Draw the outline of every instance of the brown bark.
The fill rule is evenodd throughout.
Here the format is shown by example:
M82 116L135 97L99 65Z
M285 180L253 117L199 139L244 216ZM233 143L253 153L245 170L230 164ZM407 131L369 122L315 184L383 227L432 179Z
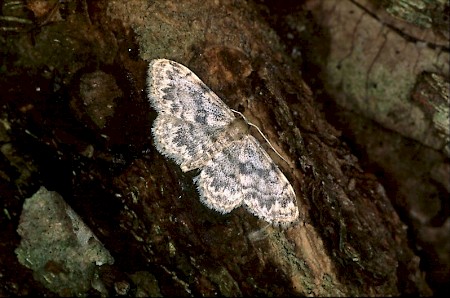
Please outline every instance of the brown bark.
M137 1L99 1L95 3L68 4L47 10L55 19L31 30L6 39L10 46L21 50L14 64L3 63L7 68L15 66L0 82L3 90L8 90L2 100L7 106L4 122L3 141L20 154L3 152L6 158L1 168L14 167L22 174L27 162L30 174L12 182L3 180L2 196L8 191L22 200L6 206L12 216L11 223L17 223L22 201L42 184L59 192L82 217L115 259L115 265L102 268L102 281L110 295L130 285L129 294L160 295L299 295L392 295L407 294L431 295L430 290L419 268L419 258L409 246L405 227L376 177L364 171L356 158L340 138L340 133L325 120L311 91L303 79L299 64L287 55L279 37L263 19L261 7L248 3L226 1L222 3L206 1L153 2ZM161 156L152 146L150 126L157 113L149 108L145 92L146 64L153 58L168 58L184 64L193 71L232 108L240 111L263 130L273 146L289 161L288 165L268 151L294 186L302 221L287 229L268 228L266 236L256 239L249 237L266 225L241 208L223 216L200 204L192 179L196 173L183 174L177 165ZM17 265L12 252L18 240L12 224L5 234L12 238L3 249L5 263ZM20 294L44 291L40 285L1 289L6 294ZM9 283L18 285L20 280L8 268L2 278ZM22 90L18 79L24 78L32 83ZM23 280L31 280L30 273L23 269ZM26 194L19 194L19 184ZM35 5L30 10L37 14ZM32 35L34 44L27 40ZM10 171L3 170L9 178Z

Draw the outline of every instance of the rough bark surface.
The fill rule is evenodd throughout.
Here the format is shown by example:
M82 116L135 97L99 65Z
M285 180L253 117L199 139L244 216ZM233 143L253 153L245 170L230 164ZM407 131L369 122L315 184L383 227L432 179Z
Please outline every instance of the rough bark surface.
M449 147L450 143L449 50L448 44L449 36L448 2L409 1L312 1L278 10L276 4L271 9L271 23L281 36L287 36L285 42L294 57L301 53L303 73L313 74L304 77L317 95L317 101L321 102L328 121L341 129L343 138L349 142L365 170L376 174L401 218L408 227L411 245L421 257L421 265L435 294L445 294L450 281L450 221L449 214L450 176Z
M0 194L3 203L0 269L0 295L53 294L33 280L32 272L19 264L14 252L20 241L17 229L23 202L42 186L59 193L92 230L114 258L114 265L102 265L100 278L88 294L167 296L318 295L327 296L415 294L428 296L432 293L419 266L420 259L410 246L407 231L377 177L363 170L357 158L326 119L303 77L314 75L301 70L296 56L286 54L288 47L269 24L270 6L240 1L133 1L29 1L9 12L7 2L3 3L3 15L17 22L3 24L1 66L1 119L0 132L2 159L0 165ZM284 163L266 148L294 186L302 221L286 229L269 228L260 231L266 224L240 208L227 215L219 214L200 204L192 179L196 173L182 173L178 166L157 153L152 144L150 129L156 114L148 105L145 84L147 63L153 58L168 58L184 64L193 71L232 108L240 111L266 134L272 144L290 163Z

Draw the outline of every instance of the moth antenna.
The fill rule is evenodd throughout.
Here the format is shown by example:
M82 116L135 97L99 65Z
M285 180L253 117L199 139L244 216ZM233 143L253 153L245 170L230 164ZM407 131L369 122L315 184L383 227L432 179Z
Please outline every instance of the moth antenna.
M259 128L258 126L248 121L248 119L240 112L236 110L232 109L230 110L233 111L233 112L240 115L248 125L253 127L257 129L257 130L260 134L270 146L273 151L284 161L289 165L288 161L274 148L268 139Z

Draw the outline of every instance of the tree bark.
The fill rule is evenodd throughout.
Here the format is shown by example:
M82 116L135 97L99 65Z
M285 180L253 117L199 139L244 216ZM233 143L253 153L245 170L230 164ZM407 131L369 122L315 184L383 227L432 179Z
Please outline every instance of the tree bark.
M5 188L21 199L28 197L42 184L52 190L58 191L94 232L115 259L114 266L103 266L101 279L109 294L118 293L119 285L130 285L128 294L230 296L255 295L318 295L322 296L432 294L419 268L419 258L409 246L406 229L377 178L363 170L357 159L320 111L315 97L303 79L308 73L300 73L300 64L287 55L280 38L264 19L261 7L253 3L236 2L184 1L175 3L137 1L108 1L69 3L46 9L51 21L5 40L19 50L14 70L0 81L7 95L1 100L8 105L6 123L13 123L3 139L30 165L30 175L20 181L25 194L19 194L19 182L4 182ZM259 230L266 225L241 207L224 216L201 205L192 179L196 173L183 173L176 164L160 155L153 147L150 128L157 114L148 106L145 81L148 62L155 58L167 58L184 64L197 74L229 107L240 111L263 131L273 145L289 162L284 162L266 148L294 187L302 221L286 229L268 227L264 234ZM7 295L42 291L37 284L28 288L2 289ZM20 214L20 204L10 205L11 222L16 223ZM16 264L12 254L17 238L5 250L4 259ZM33 83L24 90L19 89L21 77ZM17 284L12 271L7 271L5 279ZM11 153L8 167L14 166L15 154ZM26 7L37 16L37 7ZM25 37L34 37L33 46Z

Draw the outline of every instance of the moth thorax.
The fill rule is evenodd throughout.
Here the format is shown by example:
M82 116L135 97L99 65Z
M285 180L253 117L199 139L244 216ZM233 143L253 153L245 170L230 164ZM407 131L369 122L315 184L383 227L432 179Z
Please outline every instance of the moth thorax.
M226 130L228 135L230 139L234 140L238 140L242 138L244 136L248 134L249 126L245 120L241 118L236 118L228 125Z

